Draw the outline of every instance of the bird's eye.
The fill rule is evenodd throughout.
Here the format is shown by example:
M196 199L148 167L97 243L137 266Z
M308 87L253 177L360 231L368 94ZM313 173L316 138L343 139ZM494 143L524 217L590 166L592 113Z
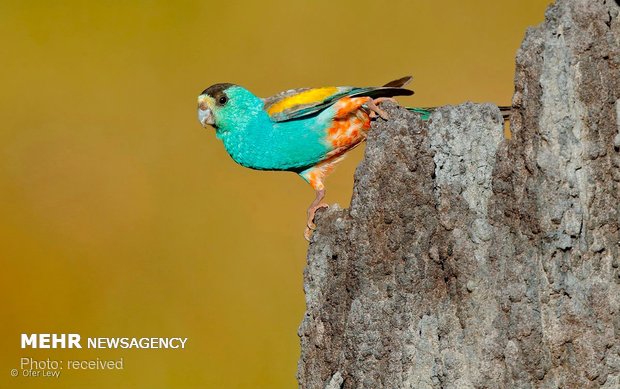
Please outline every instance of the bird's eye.
M221 96L218 101L220 105L223 105L227 103L228 99L226 96Z

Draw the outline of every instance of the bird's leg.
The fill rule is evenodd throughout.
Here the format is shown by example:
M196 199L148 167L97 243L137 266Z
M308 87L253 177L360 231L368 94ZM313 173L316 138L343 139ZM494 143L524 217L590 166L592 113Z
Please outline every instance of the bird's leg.
M307 211L307 216L308 216L306 229L304 233L304 237L309 241L313 231L316 227L314 222L315 214L317 210L323 208L327 208L328 204L321 202L325 195L325 189L316 190L316 196L314 201L312 202Z
M309 241L313 231L316 227L314 220L316 211L321 208L325 208L329 207L328 204L322 202L325 195L324 178L331 172L332 172L338 162L343 159L346 149L350 149L352 146L348 146L345 150L340 148L334 150L326 155L326 159L318 164L299 173L301 177L309 183L315 191L316 197L307 210L307 217L308 217L304 234L305 238Z
M311 204L308 209L307 214L308 216L307 225L310 229L314 229L317 227L314 223L314 219L316 211L321 208L327 208L328 204L321 202L325 195L325 189L321 189L316 191L316 195L315 199Z

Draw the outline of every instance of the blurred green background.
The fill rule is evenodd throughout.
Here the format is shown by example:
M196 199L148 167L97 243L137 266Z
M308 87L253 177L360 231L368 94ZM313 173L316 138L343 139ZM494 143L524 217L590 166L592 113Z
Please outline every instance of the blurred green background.
M294 388L299 345L296 333L304 311L302 279L307 244L303 238L305 210L314 197L312 189L293 173L255 172L234 164L211 129L202 129L196 119L196 97L205 87L218 82L239 83L262 97L293 87L335 85L376 85L413 73L415 96L401 99L402 104L423 106L461 103L468 100L509 104L513 90L514 57L527 26L541 22L548 1L327 1L1 1L0 6L0 114L0 200L2 344L0 379L2 388ZM23 332L74 332L89 336L189 337L186 350L20 350L19 334ZM8 371L18 365L20 357L65 359L125 358L124 371L63 372L59 379L10 377ZM327 181L327 201L349 206L354 171L364 151L358 148Z

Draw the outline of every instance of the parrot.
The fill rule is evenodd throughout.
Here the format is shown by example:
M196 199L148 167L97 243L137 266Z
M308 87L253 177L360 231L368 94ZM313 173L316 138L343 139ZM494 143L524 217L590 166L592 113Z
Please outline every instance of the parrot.
M227 152L235 162L245 167L257 170L288 171L294 172L311 185L315 192L315 198L308 208L304 236L308 241L316 227L314 220L316 211L329 206L323 202L325 194L325 178L344 157L347 153L364 141L371 126L371 121L380 118L388 121L388 114L377 105L386 100L391 100L395 97L413 95L414 91L404 87L412 80L412 76L406 76L377 87L356 87L346 86L290 89L266 98L258 97L244 87L229 83L217 83L203 90L198 97L198 119L203 127L211 126L215 129L216 137L222 141ZM432 109L410 108L421 115L423 119L427 119Z

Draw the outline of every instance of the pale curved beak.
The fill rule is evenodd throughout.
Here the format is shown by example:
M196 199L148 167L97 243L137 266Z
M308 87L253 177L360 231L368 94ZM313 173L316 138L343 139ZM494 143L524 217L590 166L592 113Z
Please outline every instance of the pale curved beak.
M207 127L209 125L213 125L215 124L212 112L207 103L206 99L199 98L198 110L198 119L200 123L201 123L203 127Z

